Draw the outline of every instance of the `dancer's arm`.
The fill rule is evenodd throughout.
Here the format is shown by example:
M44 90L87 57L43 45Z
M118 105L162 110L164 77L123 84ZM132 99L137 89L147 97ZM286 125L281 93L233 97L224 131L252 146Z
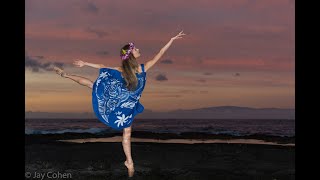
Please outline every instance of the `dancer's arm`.
M174 40L182 38L181 36L185 35L187 35L183 33L183 32L182 30L179 34L172 38L170 40L160 51L152 60L148 61L145 65L145 71L146 71L154 65L163 55L171 45Z
M73 64L78 67L89 66L91 67L100 69L101 68L105 68L107 67L102 64L97 64L85 62L81 60L75 60Z

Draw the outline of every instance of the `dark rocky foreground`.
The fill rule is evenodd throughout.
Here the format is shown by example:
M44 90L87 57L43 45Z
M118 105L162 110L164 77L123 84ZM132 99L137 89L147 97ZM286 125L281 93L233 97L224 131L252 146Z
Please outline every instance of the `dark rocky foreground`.
M70 140L72 135L26 135L25 154L25 172L32 176L27 179L42 179L40 178L32 178L36 175L44 174L44 179L70 179L85 180L89 179L96 180L142 179L153 180L174 179L189 180L226 179L234 180L241 179L265 179L272 180L295 179L295 147L290 146L260 145L238 144L172 144L150 143L136 142L132 143L132 154L135 165L135 174L133 178L128 178L126 168L123 164L125 157L121 143L85 143L81 144L60 142L54 141L63 137ZM74 135L78 138L85 138L85 135ZM53 176L59 177L61 178L53 178Z

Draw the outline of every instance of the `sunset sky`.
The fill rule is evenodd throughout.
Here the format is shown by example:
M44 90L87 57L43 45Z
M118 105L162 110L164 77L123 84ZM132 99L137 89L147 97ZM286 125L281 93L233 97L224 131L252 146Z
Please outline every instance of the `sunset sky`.
M120 48L128 42L134 42L136 47L140 49L141 55L138 59L138 63L145 63L153 58L168 41L182 29L187 35L182 39L176 40L162 58L147 73L147 82L140 101L146 109L154 111L169 111L179 109L191 109L218 106L242 106L258 108L295 108L295 41L294 0L199 0L195 1L175 0L145 0L127 1L92 0L25 0L25 67L26 111L61 112L92 112L91 99L91 90L67 79L62 78L47 69L50 64L62 65L66 72L84 76L94 81L98 74L98 70L90 67L77 68L71 65L75 58L94 63L101 63L107 66L114 67L122 65L119 55Z

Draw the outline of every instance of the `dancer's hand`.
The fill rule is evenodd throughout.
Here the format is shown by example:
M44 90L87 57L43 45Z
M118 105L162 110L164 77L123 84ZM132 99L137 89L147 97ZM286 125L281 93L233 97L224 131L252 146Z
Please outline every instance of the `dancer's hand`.
M183 37L181 36L187 35L183 33L183 31L182 31L180 32L179 33L179 34L171 38L173 40L179 39Z
M73 64L78 67L83 67L85 64L86 63L81 60L75 60Z

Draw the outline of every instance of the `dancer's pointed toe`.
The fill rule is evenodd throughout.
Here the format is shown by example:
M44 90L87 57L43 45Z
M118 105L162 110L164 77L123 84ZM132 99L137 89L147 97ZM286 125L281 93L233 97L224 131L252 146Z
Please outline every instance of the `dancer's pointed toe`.
M124 164L128 169L128 175L129 177L133 177L135 169L134 171L134 163L132 162L133 163L129 163L126 161L125 160Z

